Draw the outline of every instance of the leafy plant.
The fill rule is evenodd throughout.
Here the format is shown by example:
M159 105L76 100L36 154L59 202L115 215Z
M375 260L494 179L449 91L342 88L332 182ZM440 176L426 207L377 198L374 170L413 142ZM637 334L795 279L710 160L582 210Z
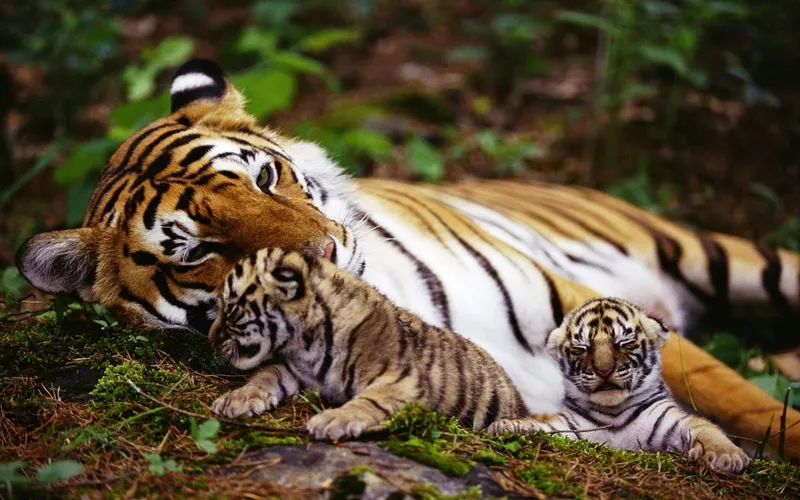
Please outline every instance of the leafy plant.
M141 57L143 64L132 65L125 68L122 77L126 84L128 99L134 101L149 97L154 89L156 76L163 70L167 68L177 66L188 58L194 49L194 41L188 37L180 36L171 36L162 40L157 46L143 49Z
M20 473L20 470L26 466L26 462L22 461L16 461L0 463L0 485L4 486L9 498L13 498L14 494L13 491L15 487L25 488L33 485L42 486L72 478L84 472L84 466L77 461L66 459L61 460L55 460L48 464L41 466L36 469L36 480L35 482L28 477Z
M440 153L427 141L419 136L415 136L410 139L406 145L409 165L414 173L420 177L423 181L435 183L441 181L445 173L445 163Z
M174 472L180 472L183 468L173 459L162 460L164 459L158 454L151 454L147 453L143 455L150 463L148 469L152 474L160 476L164 475L167 471Z
M196 419L190 418L191 433L196 445L202 450L210 454L216 454L218 450L216 443L213 441L216 437L220 427L220 422L215 419L209 419L198 425Z

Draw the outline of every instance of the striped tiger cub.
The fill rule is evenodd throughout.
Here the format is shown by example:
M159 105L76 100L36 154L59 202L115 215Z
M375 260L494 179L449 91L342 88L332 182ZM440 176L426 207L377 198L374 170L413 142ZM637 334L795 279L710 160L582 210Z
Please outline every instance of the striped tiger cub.
M691 414L680 407L661 379L661 350L670 332L660 321L647 315L631 303L615 298L600 298L587 301L567 315L560 326L551 332L546 339L546 349L558 363L566 379L565 409L556 415L534 416L516 420L498 420L489 427L489 433L545 431L607 444L615 448L628 449L675 451L686 454L693 460L700 460L716 470L728 472L741 472L749 462L748 456L727 438L720 428L704 418Z
M342 407L323 411L309 420L307 427L313 437L333 439L354 437L391 416L409 402L416 402L447 415L456 416L463 425L482 429L498 418L519 418L528 414L521 397L503 369L480 347L448 330L431 326L405 310L394 305L376 290L324 258L313 258L300 253L273 248L261 250L237 263L221 285L219 313L210 330L210 339L238 369L250 369L264 364L244 386L227 393L213 403L213 412L223 416L257 415L274 407L283 399L305 389L318 389L324 398Z

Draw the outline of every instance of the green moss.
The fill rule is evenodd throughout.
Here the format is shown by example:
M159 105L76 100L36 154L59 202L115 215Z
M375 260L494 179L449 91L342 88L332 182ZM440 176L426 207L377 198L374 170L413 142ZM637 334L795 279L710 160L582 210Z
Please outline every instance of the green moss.
M355 500L361 498L366 488L366 483L362 476L367 473L374 473L372 469L365 465L360 465L355 467L351 470L337 477L333 482L330 492L330 498L334 500Z
M566 481L561 475L557 473L547 465L540 463L535 463L528 466L516 469L514 472L519 479L533 486L544 493L548 495L576 497L580 495L580 491L576 484Z
M412 437L405 441L396 440L385 442L384 446L393 454L405 457L436 468L440 470L444 473L451 476L462 476L468 473L474 463L456 454L441 450L438 442L426 441L416 437Z
M433 483L423 483L415 486L411 493L413 498L421 500L471 500L484 498L480 487L476 486L454 495L449 495L441 493Z
M391 433L412 436L416 436L425 439L435 439L441 436L443 432L456 433L465 432L458 424L455 418L442 416L418 404L409 403L399 412L386 421L384 425Z
M473 455L473 459L478 462L482 463L486 465L502 465L508 462L507 458L495 452L490 449L480 449Z
M105 372L89 395L92 401L99 403L111 403L128 402L132 400L140 400L145 401L146 399L135 391L125 380L128 379L138 386L144 392L152 396L156 396L165 390L178 383L182 380L183 374L176 370L170 370L155 368L150 368L140 363L133 361L127 361L119 365L106 367Z

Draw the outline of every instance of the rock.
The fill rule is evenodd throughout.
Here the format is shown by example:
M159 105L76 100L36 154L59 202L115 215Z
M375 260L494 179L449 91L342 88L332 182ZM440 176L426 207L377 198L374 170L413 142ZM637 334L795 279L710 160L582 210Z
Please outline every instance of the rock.
M325 443L314 442L306 445L276 446L249 453L238 459L235 464L218 468L208 473L218 476L240 475L251 481L259 481L280 486L289 490L301 491L333 498L362 498L367 499L404 498L422 485L432 485L442 494L455 495L476 486L480 488L483 496L509 496L509 492L505 490L493 479L491 470L478 464L464 477L456 478L447 476L437 469L394 455L371 443L351 442L336 445Z

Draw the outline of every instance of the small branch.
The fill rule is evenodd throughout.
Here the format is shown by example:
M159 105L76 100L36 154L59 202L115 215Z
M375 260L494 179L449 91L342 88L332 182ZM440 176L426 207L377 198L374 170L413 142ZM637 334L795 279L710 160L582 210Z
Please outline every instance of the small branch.
M123 377L127 384L136 392L150 401L164 408L176 413L191 417L205 419L214 418L221 422L237 426L256 430L260 430L284 434L293 434L306 432L306 428L284 428L268 426L257 424L252 424L226 418L206 415L178 408L162 401L146 393L127 377Z
M584 429L568 430L541 431L546 434L552 434L573 433L578 434L587 432L591 432L595 431L604 430L612 427L612 424L608 424L603 426L591 428Z

